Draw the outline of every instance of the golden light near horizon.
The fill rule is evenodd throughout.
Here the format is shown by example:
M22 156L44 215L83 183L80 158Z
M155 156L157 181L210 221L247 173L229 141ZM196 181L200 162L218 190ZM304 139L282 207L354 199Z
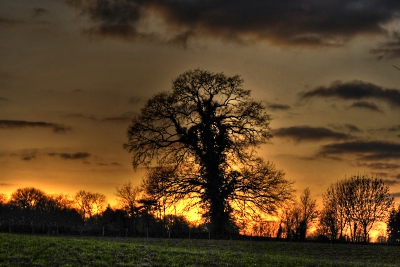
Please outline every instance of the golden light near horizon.
M283 214L288 206L278 211L277 215L273 215L265 213L253 213L251 216L238 213L234 213L235 215L233 219L240 229L240 234L251 236L260 236L274 238L278 237L287 238L285 231L281 237L278 233L280 227L285 226L285 220ZM201 225L205 225L207 230L207 224L205 219L202 215L204 211L193 205L193 199L189 202L182 200L177 203L168 205L163 207L158 205L158 209L153 211L152 214L161 221L171 215L176 216L168 219L168 227L172 227L176 218L183 216L187 221L190 227L198 227ZM387 238L387 227L386 222L377 221L368 234L368 238L369 242L377 242L379 243L386 242ZM318 220L314 220L307 231L307 236L310 238L317 238L321 234L318 223ZM92 216L100 217L107 207L106 201L100 207L97 203L91 211ZM61 197L68 201L68 205L79 210L82 208L80 204L76 203L73 197L66 195L61 195ZM351 229L348 225L345 229L344 236L346 240L350 238L351 234ZM7 196L0 196L0 202L8 202ZM124 208L121 206L115 205L111 209ZM46 195L55 197L60 196L57 194L48 194ZM86 219L92 218L88 214L84 213Z
M139 186L146 174L144 170L132 171L131 155L121 148L126 141L126 131L132 119L154 94L170 90L172 80L185 71L199 68L232 76L238 74L244 79L243 88L251 90L252 98L265 104L272 119L270 126L273 138L257 152L262 158L275 164L293 184L298 197L305 188L309 187L318 204L322 208L322 196L330 185L339 180L361 173L382 179L388 186L397 206L400 202L400 126L399 122L400 101L400 73L396 67L400 65L400 30L397 15L400 11L400 5L394 1L360 3L356 0L339 3L332 1L299 3L283 1L250 1L246 3L234 0L222 6L217 1L206 4L197 0L172 3L167 1L132 2L105 0L104 5L89 0L75 1L26 0L14 1L0 0L0 151L0 193L9 196L18 188L35 187L49 194L63 194L72 197L80 190L104 194L111 206L116 207L115 187L127 181ZM194 210L189 217L200 221ZM187 213L179 208L178 214Z

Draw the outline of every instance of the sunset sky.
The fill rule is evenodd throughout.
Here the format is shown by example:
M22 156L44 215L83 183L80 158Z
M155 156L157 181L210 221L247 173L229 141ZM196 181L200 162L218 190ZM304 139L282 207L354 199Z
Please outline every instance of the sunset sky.
M115 203L115 187L130 180L135 184L140 184L144 171L134 172L131 165L131 155L122 148L130 120L153 94L170 89L172 80L185 71L198 68L233 75L239 74L244 80L244 88L252 90L253 98L266 103L272 116L271 129L274 138L260 150L260 154L286 173L286 178L294 181L299 194L308 186L318 203L329 185L341 179L359 174L382 178L395 196L400 196L400 69L400 29L400 0L293 0L283 1L261 0L145 0L0 0L0 193L9 194L19 187L33 186L50 193L75 194L79 189L106 194L110 203Z

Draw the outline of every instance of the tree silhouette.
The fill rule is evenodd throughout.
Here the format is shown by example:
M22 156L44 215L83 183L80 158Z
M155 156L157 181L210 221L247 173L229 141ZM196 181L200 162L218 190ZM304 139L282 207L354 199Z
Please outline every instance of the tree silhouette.
M58 234L60 229L63 232L72 230L82 223L82 220L77 211L72 206L72 201L65 195L48 195L40 189L30 187L20 188L12 193L9 201L2 206L2 210L0 213L0 225L7 226L9 232L13 231L30 232L34 233L38 232L43 233L51 233Z
M106 199L105 195L98 193L94 193L83 190L80 190L75 194L74 199L75 203L77 206L83 218L84 219L91 218L95 216L96 214L97 218L101 212L106 208Z
M46 195L42 190L31 187L28 187L24 188L20 188L13 192L10 199L10 204L21 208L21 209L28 210L37 210L44 209L45 205L46 205L47 199Z
M303 191L303 193L300 197L301 218L301 221L299 227L300 236L300 240L305 240L306 238L307 232L310 227L315 219L318 217L318 212L316 202L316 200L311 198L311 193L308 187Z
M270 118L263 103L254 101L250 96L250 91L242 88L243 80L238 76L229 77L223 74L196 69L182 74L173 81L172 92L162 92L152 97L141 111L133 120L127 131L128 142L124 144L124 148L132 153L132 162L135 170L140 166L150 167L155 165L161 167L147 179L156 179L147 184L163 183L162 191L156 192L176 201L189 198L198 199L205 211L204 215L209 218L214 237L226 234L233 209L241 209L245 211L256 210L274 212L286 200L291 197L291 183L284 179L283 172L276 170L273 164L265 162L256 156L256 148L270 140Z
M341 239L347 230L350 234L350 238L352 242L369 242L369 232L377 221L386 221L393 206L393 197L390 196L389 187L384 185L383 180L370 178L366 176L354 176L350 178L343 180L331 185L323 196L324 209L321 213L321 222L329 232L333 240L337 238Z
M130 181L116 187L116 194L118 202L122 209L126 214L129 222L130 232L133 233L136 231L136 228L140 211L140 205L139 201L141 196L142 189L138 186L134 187Z
M21 215L21 218L25 227L30 227L33 234L35 232L35 228L41 223L44 215L45 215L48 202L48 199L46 195L42 190L31 187L27 187L25 188L20 188L11 194L11 197L9 203L13 206L18 208Z
M115 195L117 196L119 204L120 205L122 209L126 211L129 217L133 217L137 214L138 208L138 202L141 192L141 188L132 186L132 184L130 181L120 186L117 186Z
M393 243L399 243L400 241L400 204L397 209L394 209L394 207L390 213L389 219L387 223L388 242Z
M344 236L344 230L346 223L345 217L344 210L338 203L338 196L336 196L336 190L332 190L333 186L331 186L323 196L323 208L320 213L319 224L321 233L332 241L336 241L337 239L342 240Z

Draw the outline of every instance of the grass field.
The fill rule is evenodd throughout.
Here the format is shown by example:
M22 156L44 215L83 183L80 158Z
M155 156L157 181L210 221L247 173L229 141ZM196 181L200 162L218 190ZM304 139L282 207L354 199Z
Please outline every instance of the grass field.
M320 266L400 266L400 246L373 245L329 244L256 241L233 241L174 239L107 238L82 237L59 237L7 234L0 234L0 266L117 266L275 266L305 266L309 267Z

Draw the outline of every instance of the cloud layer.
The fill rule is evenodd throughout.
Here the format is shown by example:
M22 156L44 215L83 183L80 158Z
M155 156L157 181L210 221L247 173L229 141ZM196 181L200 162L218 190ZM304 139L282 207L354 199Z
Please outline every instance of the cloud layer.
M400 90L396 89L392 89L384 88L375 84L369 83L363 81L355 80L356 81L345 82L337 81L333 82L330 86L321 86L314 89L310 91L302 93L301 96L303 98L310 98L314 97L327 98L334 97L339 98L345 100L353 100L372 99L381 100L386 102L393 107L400 108ZM364 108L375 109L378 107L373 104L365 102L358 102L358 107L363 106Z
M274 111L281 110L288 110L292 108L288 105L282 104L268 104L267 107L272 110Z
M281 1L267 0L254 0L250 1L238 0L197 0L183 1L161 0L121 0L117 1L107 0L64 0L71 6L80 10L82 14L90 18L94 25L88 32L109 37L121 37L127 39L143 39L185 44L190 40L197 38L208 37L243 43L265 40L271 43L289 45L326 46L339 46L355 36L364 35L385 34L386 30L382 26L393 20L400 10L400 2L388 0L371 0L367 1L351 0L327 0L323 1L315 0L298 1L294 0ZM375 50L376 54L387 53L383 50ZM149 27L157 22L159 27ZM160 28L165 29L162 35Z
M63 133L67 131L71 130L71 128L67 126L60 124L51 123L45 122L32 122L28 121L12 120L0 120L0 129L11 129L28 128L32 128L36 127L41 128L51 128L56 133Z
M91 156L91 154L86 152L78 152L76 153L48 153L49 156L58 156L63 159L68 160L74 160L85 159Z
M400 159L400 144L398 143L382 141L364 141L360 140L358 141L354 141L339 143L335 143L322 146L321 150L319 155L330 157L331 156L336 156L348 154L352 154L357 156L359 160L396 160Z
M285 128L280 128L274 131L273 134L274 136L279 137L289 138L297 142L305 141L309 141L311 142L324 140L328 139L329 140L343 140L351 138L351 136L347 134L342 133L330 130L330 129L322 127L298 126L291 127Z
M366 109L368 110L377 112L382 113L384 112L376 105L376 104L372 102L362 101L357 101L359 102L355 102L349 107L352 108Z

